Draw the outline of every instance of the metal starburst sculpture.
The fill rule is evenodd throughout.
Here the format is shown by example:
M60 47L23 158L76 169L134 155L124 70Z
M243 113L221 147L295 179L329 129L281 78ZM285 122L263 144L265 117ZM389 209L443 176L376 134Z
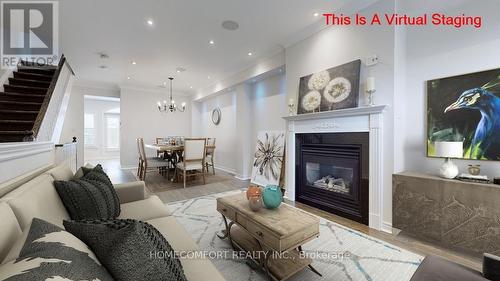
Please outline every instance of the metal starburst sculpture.
M279 178L282 164L283 150L284 148L281 143L282 143L281 138L284 138L283 134L279 134L270 136L266 132L264 140L257 139L257 150L255 153L255 158L253 166L258 168L258 174L265 176L268 180L272 176L276 180Z

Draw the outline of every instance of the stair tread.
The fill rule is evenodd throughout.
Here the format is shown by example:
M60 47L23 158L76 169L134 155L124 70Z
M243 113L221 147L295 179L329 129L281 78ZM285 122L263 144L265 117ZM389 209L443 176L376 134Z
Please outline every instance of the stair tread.
M43 78L53 78L53 75L48 75L36 73L22 72L14 71L15 74L19 74L27 76L31 76ZM20 79L22 79L21 77Z
M23 66L18 66L18 71L21 70L40 70L40 71L53 74L55 72L56 68L57 67L41 67Z
M40 111L26 110L16 110L4 109L0 109L0 113L4 113L19 114L38 114L39 112Z
M41 87L23 86L25 85L3 85L6 86L19 88L30 89L45 90L47 90L47 88Z
M31 97L35 97L39 98L41 97L45 97L45 94L39 94L25 93L7 92L0 92L0 97L5 94L6 95L16 96Z
M0 131L0 135L26 135L33 134L33 131L31 130L24 130L22 131Z
M28 105L40 105L43 103L41 102L35 102L19 101L4 101L0 100L0 103L7 104L11 104Z
M5 123L10 123L23 124L27 124L34 123L34 120L10 120L6 119L8 120L3 119L5 120L0 120L0 124Z
M36 83L40 83L47 84L47 86L50 86L50 83L52 82L40 80L36 80L21 78L9 78L9 81L12 80L23 82L31 83L35 82ZM23 86L21 85L12 85L15 86Z

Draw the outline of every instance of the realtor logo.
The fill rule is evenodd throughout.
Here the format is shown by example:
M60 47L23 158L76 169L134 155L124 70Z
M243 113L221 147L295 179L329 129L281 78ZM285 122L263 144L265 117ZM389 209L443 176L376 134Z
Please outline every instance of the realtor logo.
M50 64L57 60L58 42L58 1L1 1L1 45L2 67L15 67L19 60L23 60L43 64Z

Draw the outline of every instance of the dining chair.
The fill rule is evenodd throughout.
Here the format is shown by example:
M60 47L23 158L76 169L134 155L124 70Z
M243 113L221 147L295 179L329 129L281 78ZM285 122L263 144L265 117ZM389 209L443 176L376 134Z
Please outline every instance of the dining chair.
M155 143L161 145L161 144L165 144L165 138L161 137L157 137L156 139L155 137ZM164 152L157 151L157 157L162 158Z
M163 169L167 167L168 163L163 159L156 157L147 157L145 150L144 142L143 138L138 138L137 140L137 144L140 156L138 172L138 176L140 180L145 181L146 177L146 173L148 172L148 169L153 170L154 168L155 172L158 168Z
M209 171L209 166L211 166L213 171L213 175L215 175L214 157L215 153L215 146L216 138L208 138L207 141L207 146L209 146L206 150L205 166L207 174Z
M172 151L162 151L164 152L157 151L157 157L164 159L167 161L167 168L165 169L160 169L160 173L162 173L162 174L166 172L167 178L169 175L169 170L174 166L170 164L174 161L172 161L173 154ZM155 139L155 143L158 145L164 145L169 144L168 139L169 138L162 137L158 137Z
M174 178L178 177L180 173L178 171L182 171L183 180L184 188L186 187L186 180L188 176L194 176L202 174L203 179L203 184L205 184L205 169L204 167L206 151L206 138L186 138L184 141L184 153L182 162L178 162L176 165L175 175ZM202 171L197 173L198 170Z

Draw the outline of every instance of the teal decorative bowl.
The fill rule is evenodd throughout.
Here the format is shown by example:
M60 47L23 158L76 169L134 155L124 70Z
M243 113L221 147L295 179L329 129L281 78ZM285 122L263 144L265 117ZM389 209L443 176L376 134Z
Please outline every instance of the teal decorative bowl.
M281 203L283 199L281 190L279 186L273 185L269 185L264 188L262 195L262 198L264 205L267 209L274 209L278 207Z

